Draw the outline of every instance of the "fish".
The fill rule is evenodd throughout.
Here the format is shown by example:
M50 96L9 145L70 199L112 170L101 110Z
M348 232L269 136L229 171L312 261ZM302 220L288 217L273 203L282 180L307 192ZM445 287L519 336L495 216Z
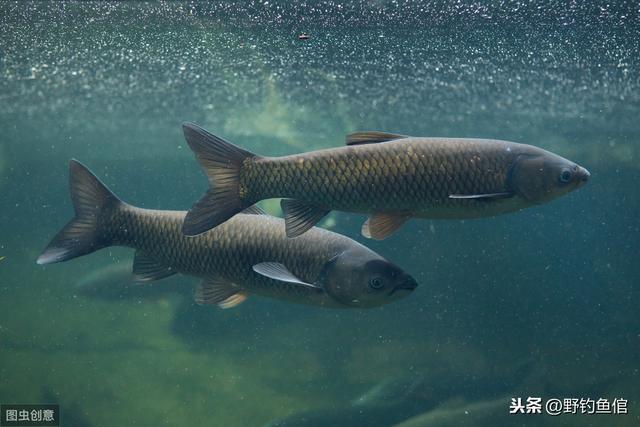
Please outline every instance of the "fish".
M456 406L450 407L445 406L418 416L408 419L398 424L393 427L439 427L482 426L511 425L513 421L514 415L509 413L509 406L512 396L506 395L496 399L471 402Z
M280 157L265 157L254 154L210 133L194 123L183 123L185 139L208 177L211 187L193 206L184 220L183 231L186 235L197 235L222 223L262 199L281 198L287 235L292 238L303 234L333 210L369 214L360 232L366 237L381 240L391 235L411 218L457 219L487 217L519 210L550 201L581 187L591 175L584 167L536 146L500 140L480 139L411 137L403 135L373 131L353 133L347 136L346 146Z
M88 298L108 300L138 299L141 300L156 300L164 298L170 295L179 295L187 293L184 284L184 280L165 280L152 286L141 286L141 283L133 282L132 265L130 262L116 262L99 267L84 274L77 279L74 284L77 294Z
M142 209L123 202L114 194L85 166L76 160L71 160L69 166L70 191L76 215L50 242L36 261L42 265L66 261L109 246L126 246L136 249L133 264L133 279L140 282L154 281L179 273L202 278L195 293L196 302L230 308L240 304L253 294L304 304L335 308L367 308L380 306L407 296L418 286L413 277L375 252L348 237L316 227L295 240L286 236L282 219L268 216L255 207L251 207L216 229L195 237L187 237L180 231L187 212Z
M120 288L125 285L132 282L132 264L124 262L115 262L92 270L84 274L75 281L75 288L81 292L85 292L92 293L97 290L101 290L107 288Z
M340 405L296 413L270 422L264 427L308 427L333 426L337 427L358 426L383 427L394 425L410 418L430 411L450 401L457 400L472 401L500 396L517 388L532 374L533 360L525 360L508 369L504 369L500 372L480 376L447 371L435 375L411 371L401 375L385 378L360 396L353 400L347 405Z
M385 427L395 424L412 416L424 412L425 403L419 390L423 385L423 379L419 376L403 376L399 378L389 378L382 381L369 390L346 405L342 404L335 406L296 413L267 423L264 427L315 427L332 426L337 427L358 426Z

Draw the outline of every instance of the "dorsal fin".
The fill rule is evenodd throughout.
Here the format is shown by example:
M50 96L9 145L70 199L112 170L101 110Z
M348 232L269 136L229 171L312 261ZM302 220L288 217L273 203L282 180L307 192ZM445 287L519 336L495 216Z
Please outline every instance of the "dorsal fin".
M346 145L356 145L376 143L385 142L399 139L408 138L408 136L404 135L383 132L375 131L365 131L359 132L352 133L346 136Z

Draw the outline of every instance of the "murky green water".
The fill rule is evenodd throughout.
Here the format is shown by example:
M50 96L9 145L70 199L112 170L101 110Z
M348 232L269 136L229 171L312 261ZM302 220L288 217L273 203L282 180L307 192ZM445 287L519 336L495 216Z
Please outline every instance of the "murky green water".
M0 2L0 231L0 403L60 403L64 426L165 425L259 426L307 410L306 425L395 425L409 416L432 412L411 425L636 425L640 423L639 215L640 91L640 7L637 2L506 1L502 2L299 2L177 3L5 2ZM266 155L280 155L342 145L345 133L372 128L412 135L500 138L537 145L580 163L593 175L586 187L543 206L500 217L465 221L413 221L386 242L366 241L359 233L362 215L334 213L324 225L364 243L409 271L421 284L410 297L382 308L358 311L332 311L255 297L233 310L220 310L191 301L196 278L179 277L138 289L123 288L123 271L131 261L132 250L112 248L62 264L38 267L34 259L72 213L67 184L67 161L75 157L86 164L126 201L149 208L188 209L208 185L183 138L180 124L192 120L247 149ZM628 415L508 415L510 397L628 399ZM118 262L123 268L96 273ZM264 204L278 214L277 203Z

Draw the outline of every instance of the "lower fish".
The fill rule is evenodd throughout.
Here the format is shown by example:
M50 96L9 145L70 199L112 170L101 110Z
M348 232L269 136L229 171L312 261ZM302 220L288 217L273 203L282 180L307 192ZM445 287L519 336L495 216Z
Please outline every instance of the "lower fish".
M70 164L70 191L76 215L53 239L37 259L37 264L48 264L69 260L109 246L126 246L136 249L133 266L134 280L143 282L157 280L179 273L203 278L196 291L196 302L203 304L215 304L224 309L243 303L250 293L305 304L338 308L365 308L383 305L407 296L418 284L409 274L366 247L342 235L315 227L303 236L292 240L285 235L283 220L265 214L256 207L249 208L220 227L195 237L184 236L181 229L186 212L141 209L121 201L92 173L78 161L72 160Z

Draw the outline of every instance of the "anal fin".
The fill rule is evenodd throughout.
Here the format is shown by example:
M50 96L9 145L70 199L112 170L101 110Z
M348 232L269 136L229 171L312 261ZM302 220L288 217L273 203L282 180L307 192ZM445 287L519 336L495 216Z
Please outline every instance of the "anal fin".
M364 237L380 240L385 239L396 231L408 220L413 216L410 212L384 212L382 213L375 213L363 224L361 232Z
M240 212L243 214L263 215L267 215L268 214L257 205L253 205Z
M311 228L319 221L330 212L330 210L306 204L306 203L293 199L282 199L281 206L285 216L286 235L290 238L297 237Z
M221 308L226 309L233 308L244 302L248 297L246 293L239 292L216 304Z
M228 281L212 278L204 281L197 287L195 295L195 301L199 304L214 304L224 309L232 308L240 304L246 300L248 296L238 288Z
M135 253L133 265L133 280L137 282L146 282L158 280L172 275L178 273L170 267L158 261L142 251L139 250Z

